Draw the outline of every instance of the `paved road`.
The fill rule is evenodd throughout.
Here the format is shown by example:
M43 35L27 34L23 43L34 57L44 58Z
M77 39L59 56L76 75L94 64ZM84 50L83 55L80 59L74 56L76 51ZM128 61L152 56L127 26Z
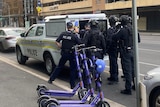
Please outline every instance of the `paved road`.
M1 73L0 80L2 77L2 81L4 78L2 73L6 73L5 77L9 78L5 80L9 80L13 82L2 82L3 85L1 85L0 93L3 93L3 91L7 88L9 92L11 88L12 85L14 90L14 94L17 93L16 95L18 100L14 101L15 100L11 101L10 100L5 104L12 104L20 99L20 101L24 99L25 101L22 101L22 104L19 104L18 107L25 107L25 103L26 102L28 102L32 103L28 105L34 105L34 107L36 107L37 106L36 101L37 95L35 90L37 85L37 84L41 83L45 84L51 88L52 89L57 89L58 87L62 89L69 90L70 90L69 87L67 74L62 74L61 77L54 82L54 85L50 85L46 82L48 78L48 76L43 72L45 71L43 63L35 60L29 60L26 64L26 66L19 65L16 61L16 57L14 52L7 52L3 53L0 53L0 60L4 62L6 62L0 64L0 65L2 71L3 68L3 72L0 72ZM140 71L141 77L148 71L159 66L160 66L160 45L159 40L160 42L160 36L153 36L155 35L149 36L143 36L143 33L141 37L142 41L139 45L139 59ZM108 71L108 66L106 70L103 74L102 77L103 82L103 86L102 86L105 96L112 106L113 107L124 107L122 106L131 107L136 107L136 94L133 90L133 95L129 96L123 95L120 94L120 90L124 88L124 82L120 77L120 81L119 84L111 86L106 84L108 82L106 78L109 76ZM7 101L7 95L6 97L4 93L4 97L0 96L5 100L2 100L3 104ZM15 97L10 91L9 96ZM120 70L120 75L118 76L121 76L121 67ZM16 87L20 87L21 91ZM22 95L26 97L22 98L21 97ZM23 92L25 92L25 95L23 95ZM6 105L2 107L8 107ZM24 88L24 91L21 90ZM8 63L9 65L6 64L5 63ZM17 82L14 83L16 80ZM6 93L8 93L7 90ZM28 100L25 99L29 98L28 99ZM24 105L24 106L20 106L23 105Z

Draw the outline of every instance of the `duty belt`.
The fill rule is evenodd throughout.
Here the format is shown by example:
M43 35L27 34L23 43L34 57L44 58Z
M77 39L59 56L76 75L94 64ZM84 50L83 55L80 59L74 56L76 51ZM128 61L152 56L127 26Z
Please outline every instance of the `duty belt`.
M73 53L73 51L69 49L63 49L62 52L67 53Z

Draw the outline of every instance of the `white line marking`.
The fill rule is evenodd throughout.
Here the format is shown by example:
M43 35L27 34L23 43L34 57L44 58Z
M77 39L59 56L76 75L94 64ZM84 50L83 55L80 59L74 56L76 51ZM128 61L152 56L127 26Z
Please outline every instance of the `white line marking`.
M148 63L146 62L137 62L140 64L149 65L150 66L159 67L160 65ZM121 60L119 57L118 60Z
M139 50L146 51L156 52L160 52L159 50L157 50L145 49L139 48Z
M42 76L33 72L23 68L19 66L14 64L14 62L6 58L0 56L0 60L14 67L19 69L32 75L41 79L45 81L48 81L48 78ZM109 104L113 107L125 107L125 106L113 101L106 98L104 98L105 100L109 102ZM57 86L63 89L68 91L72 91L70 88L66 87L63 85L58 84L58 82L56 83L57 82L53 82L53 85Z
M148 63L142 62L138 62L141 64L148 65L152 66L159 67L160 65Z

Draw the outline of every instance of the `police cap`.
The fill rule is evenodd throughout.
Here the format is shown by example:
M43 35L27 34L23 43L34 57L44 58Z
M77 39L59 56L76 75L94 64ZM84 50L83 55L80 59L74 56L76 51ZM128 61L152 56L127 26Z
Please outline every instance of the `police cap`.
M67 22L67 28L72 28L73 26L72 22Z

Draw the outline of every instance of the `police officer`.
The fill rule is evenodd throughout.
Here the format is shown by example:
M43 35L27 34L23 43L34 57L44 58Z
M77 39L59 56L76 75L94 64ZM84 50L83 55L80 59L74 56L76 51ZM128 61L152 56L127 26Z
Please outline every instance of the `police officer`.
M134 70L135 72L134 68L134 64L132 66L132 80L133 82L132 89L135 90L135 81L134 80L135 74ZM132 32L132 19L129 15L127 25L130 29L129 28L130 32ZM139 31L138 33L138 43L140 43L140 40L141 42ZM134 63L134 61L132 58L132 63ZM132 35L133 34L131 34L131 35Z
M119 43L121 43L120 45L122 50L120 54L121 54L121 60L122 68L124 73L125 81L125 89L120 91L122 92L120 93L130 95L132 94L131 87L132 89L132 81L133 67L134 63L133 62L133 42L132 27L130 26L128 26L129 19L128 15L123 15L120 17L120 21L122 26L120 30L113 36L113 39L117 41L122 41Z
M96 58L103 59L105 54L106 54L106 46L104 37L102 33L99 28L98 23L98 21L96 20L91 20L89 21L91 29L87 32L83 39L83 43L84 43L86 47L95 46L97 47L95 48L99 48L104 50L102 51L98 51L94 53L96 54L94 54ZM91 58L92 54L93 53L87 52L87 57ZM95 89L96 87L95 91L96 90L98 89L96 84ZM85 77L84 80L85 82ZM94 74L93 75L94 77Z
M75 45L78 44L82 43L81 42L80 40L74 32L73 24L70 21L69 23L68 21L67 26L68 31L62 32L58 38L57 37L56 42L57 46L61 48L61 57L58 65L52 73L49 80L48 79L48 83L53 83L51 82L55 80L62 69L67 61L68 60L69 60L70 68L71 72L70 70L70 85L72 90L75 86L75 79L77 74L76 73L76 66L74 53L73 53L71 48Z
M86 23L83 30L82 28L79 33L80 35L80 37L83 41L83 39L86 34L90 29L90 23Z
M107 50L108 56L109 54L109 60L110 68L109 72L110 70L110 77L107 79L111 82L107 83L110 85L115 84L118 82L118 67L117 60L118 56L117 41L113 40L112 41L112 36L117 32L116 23L118 20L118 18L116 16L112 15L109 17L110 28L107 30L107 36L106 40L108 41L106 41L108 49Z
M89 21L91 28L86 34L83 40L84 43L87 47L92 46L96 46L98 48L103 49L103 51L99 51L95 53L95 56L100 59L103 59L105 54L106 54L106 46L104 37L98 26L98 21L96 20L93 20Z

